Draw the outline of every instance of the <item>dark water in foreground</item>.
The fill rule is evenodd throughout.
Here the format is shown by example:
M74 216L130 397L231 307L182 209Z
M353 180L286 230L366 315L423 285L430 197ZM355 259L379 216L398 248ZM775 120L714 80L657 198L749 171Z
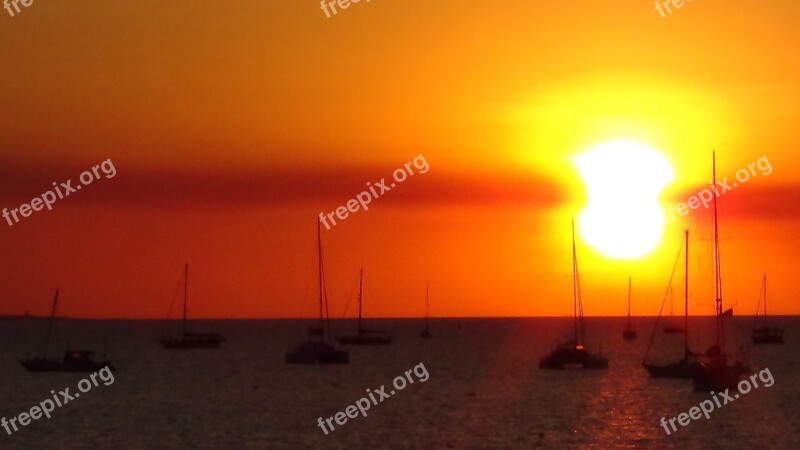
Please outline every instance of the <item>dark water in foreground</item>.
M165 351L155 342L163 323L154 321L58 321L50 354L60 354L70 338L73 347L90 347L101 352L107 340L109 356L118 368L112 385L101 385L10 436L0 428L0 449L68 449L77 448L162 449L185 448L323 449L624 448L800 448L800 368L797 347L800 318L775 318L775 323L787 329L786 345L751 349L751 369L755 371L768 367L775 380L771 388L762 387L694 422L667 437L658 420L676 416L711 396L693 392L690 381L652 380L640 366L654 320L637 319L638 341L622 342L623 319L588 319L589 350L601 349L611 362L608 371L538 371L538 361L571 326L568 319L485 319L432 321L433 340L420 340L421 321L409 320L374 321L370 327L393 330L396 342L389 346L351 348L351 364L342 366L290 366L283 363L284 353L304 338L307 321L214 321L193 323L194 329L219 331L229 338L219 351ZM10 419L68 386L74 394L83 376L75 374L27 374L16 360L41 350L45 327L43 320L0 320L0 415ZM426 382L412 384L326 436L317 425L317 417L330 417L385 383L387 394L393 379L422 362L430 375ZM678 338L659 334L656 343L660 358L680 348ZM750 318L735 318L742 337L747 337L752 323ZM352 322L338 322L336 330L351 331Z

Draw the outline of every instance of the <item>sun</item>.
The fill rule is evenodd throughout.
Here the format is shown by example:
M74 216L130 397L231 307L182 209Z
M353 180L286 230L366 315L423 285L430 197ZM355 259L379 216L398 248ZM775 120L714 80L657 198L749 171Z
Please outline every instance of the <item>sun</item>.
M587 188L588 204L578 217L578 226L581 237L591 246L608 257L622 259L637 259L653 251L661 240L665 216L658 201L659 192L673 180L673 170L668 160L659 152L649 147L632 141L618 140L600 144L573 159Z

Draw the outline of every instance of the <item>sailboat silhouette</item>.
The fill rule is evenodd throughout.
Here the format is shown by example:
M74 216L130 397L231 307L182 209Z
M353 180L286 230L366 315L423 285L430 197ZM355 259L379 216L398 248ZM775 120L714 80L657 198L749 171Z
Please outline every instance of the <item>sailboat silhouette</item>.
M689 231L685 229L684 238L681 243L684 248L685 265L684 266L684 327L681 329L684 336L684 354L683 358L675 362L664 365L655 364L646 362L651 348L658 328L654 330L645 355L642 365L649 372L652 377L659 378L689 378L693 377L700 367L696 354L689 349L688 338L688 313L689 257ZM672 293L672 286L670 286L670 296Z
M715 270L715 296L716 312L715 316L716 334L716 344L705 353L711 359L707 361L701 361L699 370L693 376L694 391L700 391L732 389L736 387L741 377L749 372L749 367L741 360L740 355L733 355L726 353L725 319L732 315L732 310L724 310L722 290L718 224L717 196L713 196L713 215ZM712 180L716 185L716 173L715 154L712 152Z
M585 333L583 320L583 310L580 287L579 275L575 242L575 229L573 220L572 228L573 286L574 322L574 339L561 345L540 361L539 369L564 369L571 368L594 369L604 369L608 367L608 360L598 355L591 354L584 348Z
M47 352L49 345L59 294L59 289L56 289L46 335L44 348L41 357L23 360L19 361L28 372L86 372L97 371L107 366L111 371L115 369L110 361L95 361L93 358L93 352L84 350L67 350L62 360L47 359Z
M340 336L336 338L337 342L344 345L383 345L392 343L392 338L390 335L377 331L365 329L362 324L363 294L363 268L360 272L360 276L358 300L358 313L357 334L351 335Z
M182 327L182 335L178 338L171 336L159 339L159 341L165 349L214 349L219 348L219 345L227 340L218 333L192 333L187 331L188 276L188 262L185 266L184 277L184 297Z
M756 313L756 318L754 322L754 328L752 332L752 339L754 344L781 344L784 342L783 337L783 329L770 327L766 325L759 328L755 328L758 318L758 309ZM767 282L766 273L764 273L762 282L764 303L764 318L767 318Z
M340 364L349 363L349 352L345 350L337 350L331 342L330 335L329 317L323 314L323 310L327 311L327 296L325 280L322 247L320 222L317 223L318 246L319 307L319 327L311 330L313 335L319 336L319 341L307 341L300 344L293 350L286 353L285 362L289 364ZM327 341L326 338L326 323L327 325Z
M637 336L637 332L632 328L631 319L631 277L629 277L628 290L628 312L626 329L623 332L623 340L635 340Z

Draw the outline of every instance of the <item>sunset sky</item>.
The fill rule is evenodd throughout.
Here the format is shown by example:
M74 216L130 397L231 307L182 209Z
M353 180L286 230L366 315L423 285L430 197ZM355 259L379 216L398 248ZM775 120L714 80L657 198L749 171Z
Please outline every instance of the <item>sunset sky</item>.
M0 8L0 208L14 209L87 169L111 159L118 175L96 182L11 226L0 218L0 314L47 314L54 289L61 287L60 314L75 317L164 318L186 263L190 263L190 316L211 318L310 317L316 315L316 222L319 212L330 212L420 154L430 166L322 234L332 317L353 316L358 269L365 268L365 314L370 317L415 317L425 313L425 282L430 280L432 316L566 316L572 313L570 219L579 217L590 196L573 158L602 143L623 140L656 149L668 162L674 176L657 200L667 210L708 185L712 149L717 151L717 177L734 179L736 171L765 156L773 171L753 177L720 197L720 229L725 302L740 314L754 314L762 273L769 275L770 314L798 314L799 213L800 117L800 2L690 2L663 18L648 0L604 2L364 0L328 19L317 1L221 1L136 2L109 0L102 2L36 2L13 17ZM633 276L634 315L657 315L685 228L691 231L691 308L700 315L714 312L711 210L700 208L665 226L655 251L635 259L612 259L586 242L579 228L578 253L586 315L624 315L628 275ZM602 169L611 180L652 175L631 162ZM642 206L620 194L614 219L622 223Z

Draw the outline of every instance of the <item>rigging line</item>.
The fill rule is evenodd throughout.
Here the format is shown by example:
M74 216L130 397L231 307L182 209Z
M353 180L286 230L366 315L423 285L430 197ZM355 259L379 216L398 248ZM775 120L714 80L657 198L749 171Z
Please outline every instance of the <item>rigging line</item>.
M167 314L162 324L159 334L163 334L164 329L169 319L175 300L177 297L181 287L183 280L182 276L178 282L170 304Z
M663 297L662 302L650 340L643 360L643 365L646 361L658 330L658 326L670 288L672 285L674 277L680 258L683 253L685 234L682 240L679 251L676 258L668 284ZM688 330L684 330L684 333L688 333Z
M325 316L327 324L326 330L328 335L329 342L333 342L330 319L329 309L328 302L327 285L324 274L324 260L321 249L321 243L320 246L320 273L322 289L322 294L325 312Z
M350 302L352 299L355 291L358 286L358 281L355 281L349 295L341 318L344 319Z
M762 278L762 282L759 291L757 303L757 309L754 317L753 324L753 331L754 329L755 331L758 320L758 316L760 309L761 300L764 289L764 285L765 281L763 277Z
M301 304L303 308L302 314L305 314L306 312L311 310L311 306L309 300L309 292L312 287L315 283L306 281L305 285L305 289ZM315 308L314 309L314 313L316 313Z

